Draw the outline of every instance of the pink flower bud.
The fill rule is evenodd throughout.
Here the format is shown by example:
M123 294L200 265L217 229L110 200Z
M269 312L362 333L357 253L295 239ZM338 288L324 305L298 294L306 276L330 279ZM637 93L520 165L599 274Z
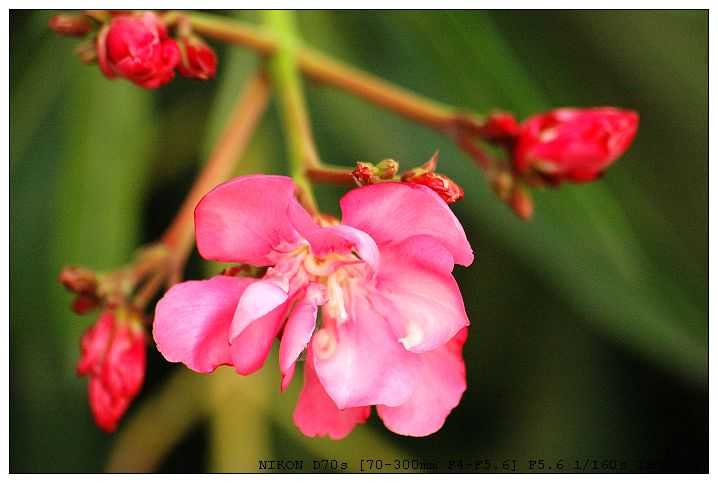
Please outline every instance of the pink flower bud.
M445 175L433 172L426 172L416 175L402 177L402 181L426 186L438 194L446 203L450 204L455 202L464 197L463 189L455 182Z
M81 357L76 368L79 376L89 375L88 395L90 407L97 425L102 429L109 432L115 430L120 419L138 392L143 382L146 362L146 336L138 315L125 307L114 311L105 309L97 322L84 333L81 340Z
M199 38L195 36L179 39L178 45L181 53L181 61L178 66L178 70L182 76L193 79L204 80L214 77L217 66L217 61L215 53L212 48Z
M529 118L522 123L518 141L514 151L514 161L516 169L523 173L534 171L538 173L550 182L557 183L564 181L582 182L596 179L614 161L626 151L635 136L638 124L638 113L621 109L605 107L584 109L563 108Z
M140 15L115 15L101 30L97 38L97 61L106 77L111 79L118 77L125 78L147 89L154 89L172 80L174 76L174 70L180 59L180 51L175 41L168 37L167 30L155 13L147 12Z
M66 36L83 37L89 33L92 28L92 23L85 15L53 15L49 21L49 27L58 34Z

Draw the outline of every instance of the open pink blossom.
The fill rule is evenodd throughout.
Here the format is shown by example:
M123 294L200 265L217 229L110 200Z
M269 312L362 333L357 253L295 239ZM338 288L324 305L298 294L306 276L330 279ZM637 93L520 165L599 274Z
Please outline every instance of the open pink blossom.
M469 323L459 289L451 273L455 263L468 266L474 257L461 225L443 200L426 186L403 183L383 183L354 189L341 199L342 223L322 227L297 203L292 180L281 176L255 175L236 178L215 188L201 200L195 211L197 247L205 259L270 267L262 279L217 276L205 281L191 281L173 286L157 304L153 337L167 361L182 362L198 372L210 372L220 365L232 365L239 374L250 374L262 366L277 335L280 339L279 359L283 390L291 381L299 355L306 351L305 384L294 419L304 434L343 437L369 414L368 406L375 406L389 428L402 434L423 435L438 430L465 388L464 365L455 340ZM322 316L317 325L319 306Z

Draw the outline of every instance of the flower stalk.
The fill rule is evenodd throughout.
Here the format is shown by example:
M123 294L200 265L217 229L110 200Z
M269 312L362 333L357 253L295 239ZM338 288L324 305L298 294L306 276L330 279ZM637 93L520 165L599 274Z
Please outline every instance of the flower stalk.
M183 267L194 243L194 209L202 196L223 181L227 180L235 168L241 154L246 148L256 128L258 121L266 109L270 94L270 85L265 73L261 71L254 74L237 100L224 131L219 139L202 172L195 182L172 223L163 236L160 242L173 251L172 264L169 279L169 286L180 280Z
M318 213L309 178L307 177L306 170L321 165L312 134L302 83L297 61L297 52L298 38L292 12L271 10L264 13L265 23L272 28L277 38L277 47L268 63L270 77L277 90L281 113L287 138L287 146L290 173L295 182L299 201L312 214Z
M295 52L296 64L301 71L312 80L339 88L393 112L428 126L448 135L457 129L470 129L478 132L483 121L479 117L466 115L456 108L427 98L387 81L345 64L305 45L296 45ZM281 32L254 27L240 21L225 19L211 14L197 13L187 13L194 31L217 40L238 44L254 50L263 55L274 55L277 51L286 49ZM266 12L268 17L292 15L287 12ZM166 19L172 20L177 13L170 13Z

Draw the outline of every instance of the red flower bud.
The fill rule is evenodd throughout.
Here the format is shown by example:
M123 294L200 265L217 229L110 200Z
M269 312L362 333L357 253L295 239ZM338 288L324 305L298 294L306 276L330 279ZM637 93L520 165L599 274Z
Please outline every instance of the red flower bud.
M92 28L92 23L85 15L53 15L49 21L49 27L58 34L66 36L83 37L89 33Z
M606 107L602 108L576 109L565 108L534 116L523 122L514 154L515 167L520 172L525 173L533 170L550 182L557 183L564 181L582 182L596 179L608 166L625 152L634 138L638 124L638 116L637 112Z
M193 79L204 80L214 77L216 72L217 62L216 56L212 48L199 38L195 36L179 39L178 45L181 53L181 61L178 66L178 70L182 76Z
M520 130L520 126L514 116L508 113L497 111L490 114L483 127L482 132L482 137L488 141L499 142L504 142L514 140L518 135Z
M446 175L435 172L438 161L438 151L436 151L430 159L430 160L420 167L406 172L401 175L401 181L416 184L420 184L428 187L438 194L448 205L464 197L463 189Z
M97 425L105 431L114 431L120 419L138 392L143 382L146 362L146 336L143 328L139 322L139 315L124 308L115 311L105 310L96 323L83 334L81 341L81 350L82 354L77 366L77 371L80 376L89 375L88 395L90 407Z
M408 172L409 176L406 175L402 177L402 181L426 186L438 194L446 203L450 204L455 202L464 197L463 189L452 180L445 175L433 172L426 172L421 174L413 175L413 172Z
M89 295L80 295L74 299L71 306L71 310L79 315L83 315L97 308L98 302L97 297Z
M376 175L376 168L373 164L369 163L361 162L357 162L357 167L352 173L353 178L355 179L358 185L363 186L375 183L379 179Z
M174 70L180 59L180 51L175 41L168 37L167 30L155 13L146 12L140 15L124 15L114 16L101 30L97 38L97 60L104 74L111 79L118 77L125 78L145 88L154 89L172 80L174 76Z

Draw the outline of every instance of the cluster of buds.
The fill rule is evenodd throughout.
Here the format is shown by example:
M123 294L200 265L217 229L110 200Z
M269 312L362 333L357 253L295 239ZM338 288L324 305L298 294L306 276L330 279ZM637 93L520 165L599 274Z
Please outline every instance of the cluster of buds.
M588 182L601 177L607 168L627 150L636 134L638 123L637 112L608 107L582 109L572 108L562 108L533 116L520 123L510 114L502 112L493 112L475 132L480 138L490 143L505 148L509 154L509 162L492 164L487 169L492 187L499 198L509 204L520 218L527 219L532 216L533 208L529 188L533 186L557 186L565 182Z
M106 431L113 431L142 386L145 374L147 333L145 327L145 318L140 308L144 306L143 298L148 291L154 293L155 286L152 281L161 280L168 263L167 252L163 246L159 245L141 251L134 265L109 273L99 274L87 269L70 266L64 268L59 275L59 281L66 289L75 294L71 310L81 315L99 309L101 315L83 334L80 345L81 356L77 366L78 376L89 376L88 397L92 414L98 427Z
M98 295L98 279L95 273L92 271L72 266L69 266L64 268L59 277L60 283L68 290L76 295L71 306L72 311L80 315L85 314L95 309L100 304L100 298Z
M446 203L451 204L462 198L464 193L461 187L447 176L436 172L438 157L438 150L426 164L398 175L400 165L392 159L383 160L376 165L364 162L357 162L357 168L352 172L352 176L359 187L389 181L398 181L426 186L439 195Z
M357 168L352 172L352 176L359 187L382 182L395 180L397 174L399 169L399 165L394 159L387 159L380 162L375 166L374 164L365 162L357 162Z
M180 19L176 39L169 36L167 29L160 16L152 12L135 13L129 12L88 11L78 15L60 15L52 17L49 24L51 28L59 34L80 37L87 36L97 24L98 30L94 40L79 47L76 51L84 63L97 63L105 76L111 79L119 77L127 79L144 88L154 89L171 81L174 77L176 68L183 77L201 80L205 80L215 76L217 63L215 52L202 39L192 33L188 25Z
M100 276L89 270L75 267L66 267L59 276L60 282L70 291L76 294L71 310L79 314L85 314L99 307L103 309L98 320L84 332L80 344L81 356L77 366L78 376L89 376L88 397L91 411L98 427L108 432L115 430L122 416L141 388L144 378L146 359L146 343L147 337L140 312L125 303L107 287L114 284L110 277Z

